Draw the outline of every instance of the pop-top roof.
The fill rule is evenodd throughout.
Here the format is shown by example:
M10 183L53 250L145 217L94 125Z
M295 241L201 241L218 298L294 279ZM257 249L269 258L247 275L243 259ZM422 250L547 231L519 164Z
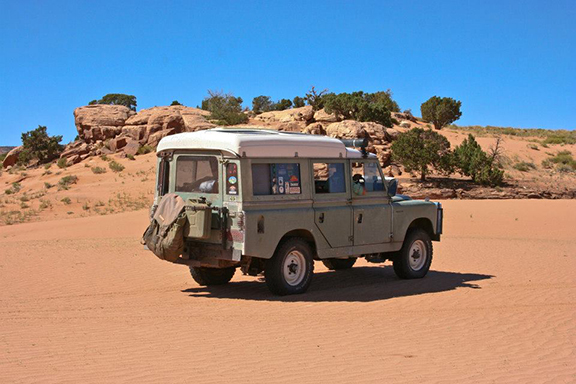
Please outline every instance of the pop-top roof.
M360 151L348 148L338 139L325 136L260 129L248 128L216 128L214 129L183 133L168 136L162 139L157 148L157 153L164 150L195 149L226 151L241 157L250 157L254 158L271 157L281 158L292 157L327 158L359 158L363 156Z

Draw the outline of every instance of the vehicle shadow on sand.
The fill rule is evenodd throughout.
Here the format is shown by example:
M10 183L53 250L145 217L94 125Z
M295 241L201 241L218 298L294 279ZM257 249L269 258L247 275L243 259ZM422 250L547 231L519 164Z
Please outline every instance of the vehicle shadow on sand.
M305 294L286 296L276 296L269 292L263 278L259 277L251 281L234 282L234 278L228 285L207 287L197 287L186 289L182 291L192 297L265 301L307 302L366 302L384 300L400 297L452 291L458 288L481 289L475 282L495 277L483 274L430 271L425 278L412 280L401 280L397 278L391 266L386 267L355 267L349 270L337 271L326 271L315 273L311 286Z

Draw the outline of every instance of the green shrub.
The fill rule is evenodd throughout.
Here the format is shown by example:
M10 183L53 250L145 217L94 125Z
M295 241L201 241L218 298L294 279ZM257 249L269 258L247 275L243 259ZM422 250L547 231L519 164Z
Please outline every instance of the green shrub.
M101 154L103 155L100 155L100 158L104 161L108 161L112 160L105 154Z
M18 182L13 182L10 188L9 188L5 190L5 194L9 195L18 193L21 189L21 184Z
M68 176L62 177L58 183L58 190L68 190L72 184L76 184L78 180L78 177L74 175L70 175Z
M570 151L565 150L559 152L555 155L550 157L542 162L543 167L550 169L556 166L557 171L562 172L569 172L576 171L576 161L573 157Z
M288 99L282 99L277 102L273 102L270 96L261 95L254 98L252 102L252 110L255 114L259 114L264 112L275 111L280 111L288 109L292 107L292 101Z
M90 168L94 174L101 174L106 173L106 169L102 167L96 166Z
M65 197L61 199L62 200L60 201L66 205L70 205L71 203L71 199L69 197Z
M570 173L575 171L576 169L574 166L567 164L558 164L556 168L558 172L563 173Z
M529 144L528 147L529 148L533 150L539 150L539 148L537 144Z
M52 203L48 200L44 199L40 199L41 205L40 203L39 209L42 210L49 208L52 208Z
M513 165L513 168L522 172L527 172L531 170L536 169L536 165L534 163L530 162L521 161Z
M554 164L549 157L548 159L544 159L542 162L542 167L546 169L550 169L554 168Z
M60 168L64 169L67 168L67 160L64 158L60 158L57 162L57 166Z
M137 154L140 155L146 154L154 151L154 148L148 145L144 145L140 147L139 147L137 151Z
M135 159L134 155L130 154L127 154L127 158L130 160L135 160Z
M7 155L7 153L3 153L5 154L0 154L0 163L2 163L6 157Z
M118 105L122 105L127 107L136 112L137 101L135 95L117 94L108 94L104 96L99 100L93 100L89 102L89 105L99 104Z
M122 171L126 168L123 165L113 160L114 161L109 162L109 167L112 171L117 173Z
M54 185L48 182L46 182L45 181L44 186L46 189L50 189L50 188L54 187Z
M576 131L555 131L551 134L542 142L545 144L558 144L562 145L571 144L576 144Z
M288 109L292 107L292 101L288 99L282 99L273 104L275 105L273 107L275 111L280 111Z
M305 106L305 99L302 97L296 96L292 101L294 109L295 108L300 108Z
M261 95L254 98L253 97L252 104L252 111L257 114L270 111L273 109L273 101L272 101L270 96L267 96Z
M210 119L215 121L221 125L234 125L248 122L248 116L242 112L242 104L243 100L239 97L235 97L231 94L225 94L221 92L208 90L208 95L202 102L201 108L210 112Z
M27 164L32 160L37 160L39 164L42 164L51 161L59 156L59 155L63 150L64 146L60 144L62 136L48 136L46 126L38 126L37 129L26 132L21 134L22 144L22 150L18 157L18 162L21 164Z
M429 166L432 166L444 173L448 174L452 172L452 162L449 141L443 136L431 130L425 130L420 128L416 128L399 135L398 139L394 141L391 148L393 158L401 163L408 172L416 171L420 173L422 182L426 179L426 175L430 173Z
M447 97L441 98L436 96L435 95L421 105L421 110L422 118L425 122L429 122L433 124L435 129L439 130L443 127L454 122L460 118L462 114L460 110L461 102Z
M498 159L498 154L497 150L490 156L484 151L476 141L473 135L469 134L468 138L463 141L461 145L456 147L454 151L454 165L460 174L471 177L474 182L484 185L497 186L501 184L505 173L499 168Z
M305 98L305 99L308 104L308 105L312 106L313 111L317 111L323 108L324 108L324 98L326 95L329 89L325 89L319 92L317 91L316 90L314 86L312 86L310 90L306 93Z
M174 106L182 105L179 101L175 100L169 105Z
M323 97L324 108L327 113L333 113L339 120L344 119L353 119L359 121L369 121L376 122L388 127L392 127L391 111L398 111L399 108L396 102L392 100L390 91L373 93L371 94L360 91L351 93L329 94Z

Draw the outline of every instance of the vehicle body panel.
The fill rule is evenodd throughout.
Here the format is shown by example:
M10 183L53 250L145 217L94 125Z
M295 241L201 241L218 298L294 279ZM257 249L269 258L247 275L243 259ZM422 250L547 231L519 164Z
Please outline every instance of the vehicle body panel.
M290 236L302 237L313 245L316 259L355 257L372 254L390 253L400 250L407 232L411 226L426 224L432 238L439 241L443 214L440 205L426 201L418 201L396 196L389 196L386 189L370 192L362 196L355 196L352 190L352 162L378 162L372 155L363 160L358 151L348 152L351 158L343 158L341 149L337 151L340 157L299 157L297 152L291 157L244 157L231 147L221 151L211 148L185 148L186 141L171 139L179 145L173 150L166 141L159 147L157 167L158 174L155 205L164 192L175 192L178 160L191 156L216 158L218 162L217 193L177 192L185 201L203 199L213 207L210 236L206 239L187 238L185 254L181 257L189 262L218 267L225 263L239 262L245 258L271 259L282 238ZM254 181L253 168L258 165L265 168L269 164L287 164L299 167L299 193L258 195L254 193ZM319 193L315 186L314 169L316 163L342 163L345 167L345 191L334 193ZM167 174L168 188L161 189L162 160L169 163ZM255 153L256 149L244 143L244 147Z

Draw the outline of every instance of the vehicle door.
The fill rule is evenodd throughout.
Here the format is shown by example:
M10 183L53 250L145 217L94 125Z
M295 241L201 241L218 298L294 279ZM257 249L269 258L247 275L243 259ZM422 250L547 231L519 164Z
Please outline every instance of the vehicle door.
M352 232L352 220L351 193L349 177L350 173L348 169L349 165L346 160L311 160L313 179L313 204L315 215L315 224L330 245L333 248L353 245Z
M350 160L353 215L353 237L355 246L385 243L390 242L392 213L391 200L386 191L382 172L376 159Z

